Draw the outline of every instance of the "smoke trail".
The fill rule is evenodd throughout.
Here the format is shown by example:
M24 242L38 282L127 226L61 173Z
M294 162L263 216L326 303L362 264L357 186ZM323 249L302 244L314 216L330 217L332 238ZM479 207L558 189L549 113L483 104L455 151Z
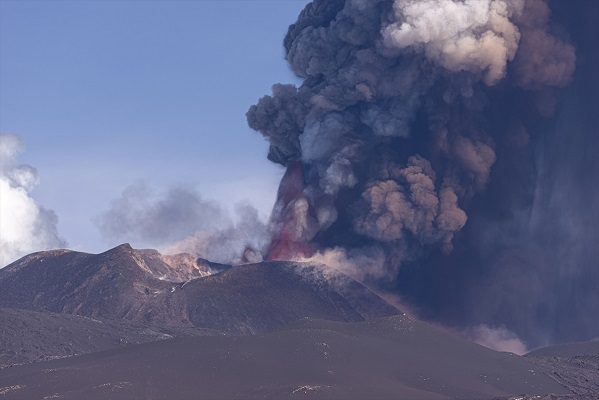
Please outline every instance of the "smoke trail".
M543 172L535 159L546 150L538 148L556 119L560 91L572 82L576 61L575 50L563 28L553 23L547 3L542 0L346 0L328 1L316 0L306 6L284 40L289 67L303 82L299 87L277 84L247 112L248 125L262 134L270 144L268 159L287 167L272 216L274 233L266 258L325 257L338 261L367 257L370 262L348 262L353 275L389 287L395 286L421 308L423 314L450 323L501 325L511 328L516 318L532 322L516 324L515 332L530 341L542 329L534 310L511 304L506 311L518 317L494 316L492 303L476 307L474 297L452 291L472 292L484 287L482 281L499 268L499 238L510 237L528 251L546 244L524 243L524 231L530 237L531 210L541 201L535 197L535 184L542 190ZM506 268L505 275L492 282L517 281L516 271L535 269L525 260L525 266ZM535 302L546 296L548 288L541 283ZM447 311L458 306L473 308L467 311ZM358 274L355 266L366 265ZM523 293L520 287L513 296Z
M186 253L195 254L203 258L222 263L235 265L240 264L261 262L270 234L267 225L260 217L257 210L249 204L238 204L235 209L237 218L234 222L230 221L217 229L210 231L198 231L180 241L172 243L165 247L164 252L169 254Z
M504 328L494 328L484 325L479 325L474 327L464 334L475 342L483 346L499 351L511 352L520 355L527 353L528 351L526 347L518 337L508 330Z
M24 149L24 143L18 136L11 134L0 134L0 268L19 258L31 252L66 246L66 242L58 236L57 229L58 218L55 213L42 207L33 200L29 194L38 183L38 177L36 169L30 166L17 163L17 157Z
M95 221L96 225L105 238L109 240L123 240L135 242L137 246L158 246L160 250L168 254L186 252L217 262L236 263L247 261L261 261L261 254L264 250L269 234L265 223L260 218L256 209L248 205L238 205L236 209L237 217L235 221L219 204L205 199L195 190L185 187L174 187L164 193L156 194L149 186L142 182L138 182L125 188L120 198L114 200L109 210L98 216Z

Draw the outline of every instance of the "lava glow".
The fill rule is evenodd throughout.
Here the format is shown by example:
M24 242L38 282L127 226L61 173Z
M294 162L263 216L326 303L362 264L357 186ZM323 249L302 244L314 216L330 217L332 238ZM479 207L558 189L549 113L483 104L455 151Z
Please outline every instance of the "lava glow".
M301 210L301 205L307 205L307 200L303 190L305 189L303 167L300 162L296 162L289 165L286 172L283 177L277 195L277 199L272 216L274 224L274 230L271 242L266 255L266 260L287 260L308 257L314 253L314 249L304 240L298 227L302 226L301 220L307 210Z

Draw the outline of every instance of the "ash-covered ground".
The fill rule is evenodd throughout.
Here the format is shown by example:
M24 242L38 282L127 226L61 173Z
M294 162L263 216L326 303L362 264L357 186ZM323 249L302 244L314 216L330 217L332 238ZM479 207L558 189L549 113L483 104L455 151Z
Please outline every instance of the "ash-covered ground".
M0 397L8 399L52 398L75 399L165 399L170 398L245 399L249 398L388 399L483 399L545 396L549 399L590 398L599 394L598 341L541 349L524 356L488 349L447 331L412 318L349 277L323 265L282 262L267 262L219 269L183 282L173 282L164 278L152 280L155 273L139 255L149 253L124 245L98 255L60 251L40 252L22 259L0 271L1 363ZM30 274L40 274L43 268L54 277L32 288ZM175 302L176 293L187 293Z

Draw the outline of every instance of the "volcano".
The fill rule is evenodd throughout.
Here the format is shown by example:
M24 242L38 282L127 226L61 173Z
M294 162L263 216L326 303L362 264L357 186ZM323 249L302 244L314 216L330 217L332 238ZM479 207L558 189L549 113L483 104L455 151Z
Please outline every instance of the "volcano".
M572 394L598 395L599 367L597 349L592 343L573 345L562 350L544 349L525 357L490 350L451 333L410 317L363 285L333 269L320 264L276 261L234 266L216 264L187 255L165 256L154 250L137 250L125 244L100 254L87 254L63 249L31 254L0 270L1 376L0 394L7 399L39 398L90 399L172 398L183 399L201 398L218 399L274 398L389 399L401 398L420 399L505 399L518 394L553 394L551 398L573 399Z
M599 337L599 205L599 128L598 31L599 1L521 0L310 0L283 38L283 55L296 84L276 83L246 111L247 125L268 142L268 159L285 169L268 222L249 205L240 207L236 221L185 183L155 199L144 184L129 186L95 222L108 241L127 240L200 254L220 264L189 254L168 255L123 244L98 255L59 249L29 254L0 270L0 397L8 399L438 399L567 400L599 399L599 347L589 339ZM15 135L0 135L0 181L2 198L0 260L12 261L32 250L67 246L57 233L57 216L27 195L37 182L36 168L15 163L23 144ZM223 139L223 145L191 153L194 158L219 151L231 164L246 168L244 157ZM241 92L224 74L209 102ZM162 88L162 77L141 73L133 87ZM218 26L227 29L226 43L236 41L233 13L226 12ZM236 75L245 74L246 54L230 47ZM557 344L521 355L493 350L469 341L473 338L491 347L517 350ZM244 192L231 184L249 186L254 178L221 186L228 192ZM123 52L101 45L94 54L120 56ZM187 46L176 46L182 57L155 58L186 61ZM173 75L191 94L200 87ZM177 155L164 151L165 161L179 162ZM154 145L178 139L164 135ZM399 299L405 310L384 300ZM218 30L205 39L223 38ZM263 47L246 50L261 56ZM182 139L194 146L191 132ZM135 149L132 137L123 148ZM112 175L96 183L115 181Z
M96 255L63 250L40 252L27 256L0 270L0 307L18 308L59 313L167 327L198 327L233 333L264 333L304 317L353 322L401 313L396 309L364 286L342 274L321 265L286 262L267 262L234 267L213 263L184 254L173 256L164 256L154 250L134 250L126 243L106 252Z

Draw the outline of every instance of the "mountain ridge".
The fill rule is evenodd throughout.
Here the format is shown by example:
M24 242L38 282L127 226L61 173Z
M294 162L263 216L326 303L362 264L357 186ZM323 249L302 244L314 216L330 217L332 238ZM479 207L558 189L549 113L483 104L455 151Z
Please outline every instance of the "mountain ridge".
M97 255L63 250L37 253L23 257L0 271L0 307L31 309L162 326L194 326L238 334L266 332L303 317L311 317L345 321L358 321L380 316L399 314L399 310L359 283L337 271L321 265L292 262L266 262L232 267L199 259L193 266L189 261L191 256L163 256L155 250L135 250L127 243ZM175 260L184 267L179 271Z
M0 270L0 333L3 398L40 398L51 396L62 398L197 398L197 393L206 393L211 398L321 398L340 399L385 398L444 399L449 398L510 399L512 395L526 393L548 395L547 399L576 399L599 393L599 387L592 383L599 374L595 354L566 358L529 355L524 357L487 349L406 315L355 280L322 264L278 261L232 266L216 264L187 255L165 256L152 249L136 250L126 243L99 254L87 254L63 249L31 254Z

